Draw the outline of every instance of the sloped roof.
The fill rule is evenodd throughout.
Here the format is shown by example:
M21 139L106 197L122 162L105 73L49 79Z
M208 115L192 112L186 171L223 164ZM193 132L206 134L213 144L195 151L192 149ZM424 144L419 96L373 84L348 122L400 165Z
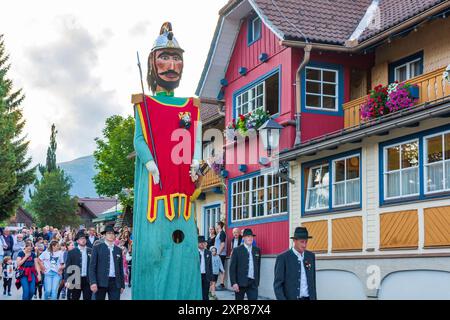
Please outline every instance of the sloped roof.
M255 8L266 23L272 25L273 29L278 30L277 34L284 40L294 40L303 41L307 40L311 42L344 45L345 41L349 39L365 15L371 4L378 6L378 13L380 18L375 27L366 27L359 40L366 40L431 8L439 4L450 1L446 0L341 0L337 1L329 0L248 0ZM220 12L221 15L225 14L243 0L230 0Z
M219 105L217 102L208 100L209 101L202 101L201 104L200 115L202 123L202 124L206 124L214 120L215 120L225 116L219 113Z
M380 29L366 29L362 34L359 41L365 40L374 36L389 28L415 16L436 5L444 2L448 2L448 0L381 0L379 4L380 20Z
M284 40L298 40L305 41L305 37L312 42L322 42L336 44L343 44L353 32L358 25L365 13L372 0L342 0L338 1L322 0L309 1L307 0L254 0L255 4L259 7L270 22L280 30L284 35Z
M79 198L78 201L79 205L83 206L96 216L111 208L116 205L117 201L116 199L112 198Z

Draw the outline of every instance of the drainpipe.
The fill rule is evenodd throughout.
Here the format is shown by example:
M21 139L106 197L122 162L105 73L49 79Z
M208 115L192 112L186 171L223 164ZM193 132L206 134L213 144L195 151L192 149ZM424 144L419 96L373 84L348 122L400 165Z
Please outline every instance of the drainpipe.
M300 145L301 141L300 123L301 111L301 84L300 73L304 66L309 62L310 58L310 53L312 49L312 45L311 44L307 44L304 48L304 54L303 59L297 70L296 75L296 112L295 116L296 128L296 135L294 145L294 147Z

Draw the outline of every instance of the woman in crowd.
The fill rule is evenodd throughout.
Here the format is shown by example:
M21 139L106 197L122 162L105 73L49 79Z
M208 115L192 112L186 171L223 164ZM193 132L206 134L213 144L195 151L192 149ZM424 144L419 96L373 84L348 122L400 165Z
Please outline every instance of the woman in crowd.
M60 283L62 278L62 274L64 267L63 255L62 251L58 247L58 241L52 240L46 251L42 253L39 259L43 262L45 270L44 271L45 278L44 283L45 299L48 300L49 299L56 300Z
M22 289L22 300L31 300L33 296L35 289L36 281L41 281L41 271L39 262L37 261L38 259L33 251L33 245L32 241L25 241L25 246L24 250L19 253L16 261L16 265L21 276L15 280L20 282Z
M215 239L217 234L215 229L214 226L213 226L209 228L209 236L207 240L207 248L209 251L211 247L214 246L215 242Z
M41 254L45 251L45 247L42 240L42 242L41 243L37 243L35 247L35 254L40 267L40 270L44 270L44 266L42 261L39 258ZM41 271L41 277L40 281L37 282L35 286L34 296L35 300L38 296L40 300L43 296L43 289L44 275Z

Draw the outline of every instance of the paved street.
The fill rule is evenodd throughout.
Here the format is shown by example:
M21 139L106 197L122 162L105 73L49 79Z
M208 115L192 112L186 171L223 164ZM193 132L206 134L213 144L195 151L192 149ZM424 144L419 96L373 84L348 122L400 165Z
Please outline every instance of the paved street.
M0 289L1 287L0 296L0 300L21 300L22 289L17 290L15 286L13 284L12 291L12 296L3 295L3 280L1 280L0 283L1 284ZM224 291L216 291L216 294L219 300L234 300L234 294L232 291L226 290L222 290ZM131 300L131 288L127 287L121 297L122 300ZM32 299L35 300L37 299Z

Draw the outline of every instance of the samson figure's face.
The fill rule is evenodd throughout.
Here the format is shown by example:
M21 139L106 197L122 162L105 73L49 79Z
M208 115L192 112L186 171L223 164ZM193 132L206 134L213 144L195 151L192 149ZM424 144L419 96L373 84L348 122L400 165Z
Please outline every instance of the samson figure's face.
M162 89L168 91L172 91L179 86L179 83L181 79L183 68L183 61L182 52L176 49L162 49L156 51L151 54L150 59L154 61L148 64L151 66L148 80L152 91L159 91Z
M171 82L175 82L180 80L183 67L183 60L181 54L177 50L169 49L162 50L156 51L155 56L155 63L157 72L159 77L164 81Z

